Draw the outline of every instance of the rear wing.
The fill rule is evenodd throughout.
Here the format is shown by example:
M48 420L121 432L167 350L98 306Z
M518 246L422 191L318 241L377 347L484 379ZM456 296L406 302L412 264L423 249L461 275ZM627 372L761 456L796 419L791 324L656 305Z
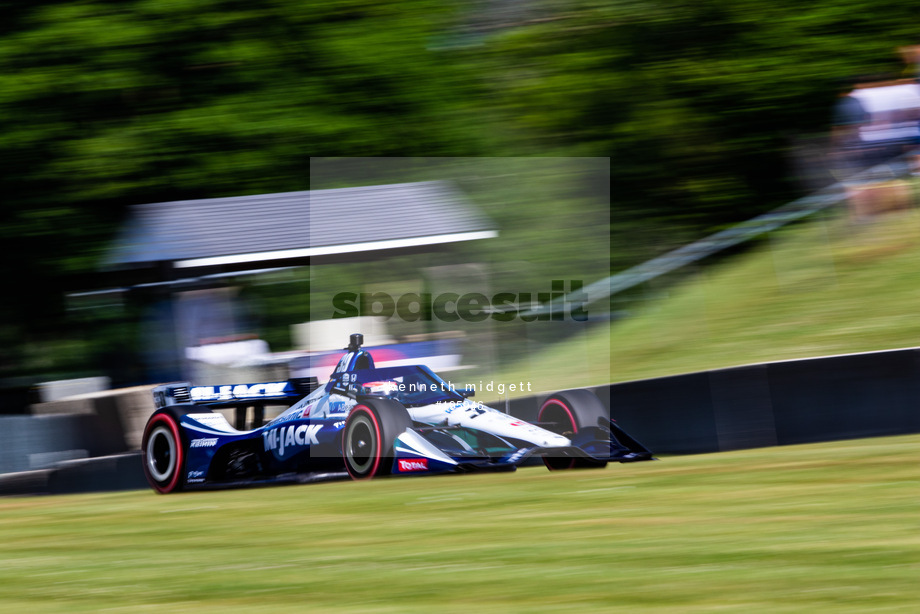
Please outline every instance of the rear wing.
M192 404L216 408L231 408L257 405L292 404L320 387L317 377L306 378L293 378L287 381L246 384L234 384L211 386L191 386L188 382L166 384L155 387L152 392L156 409L178 404Z

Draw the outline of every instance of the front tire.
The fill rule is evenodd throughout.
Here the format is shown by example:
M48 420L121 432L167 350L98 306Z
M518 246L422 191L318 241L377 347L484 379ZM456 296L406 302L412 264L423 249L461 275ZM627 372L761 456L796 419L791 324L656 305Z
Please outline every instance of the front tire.
M383 399L374 399L361 402L352 409L343 430L342 450L344 462L349 475L356 480L363 480L390 474L394 463L394 443L397 436L404 432L411 424L411 419L406 409L395 401Z
M577 389L555 393L545 400L538 413L538 420L546 429L571 439L583 429L597 427L602 420L609 420L608 411L598 397L588 390ZM543 456L544 463L550 471L573 469L602 468L606 466L607 462L589 459L564 456Z
M186 450L178 420L178 413L167 408L158 411L151 416L144 431L141 449L145 476L153 489L162 494L181 491L185 486L183 477L186 455Z

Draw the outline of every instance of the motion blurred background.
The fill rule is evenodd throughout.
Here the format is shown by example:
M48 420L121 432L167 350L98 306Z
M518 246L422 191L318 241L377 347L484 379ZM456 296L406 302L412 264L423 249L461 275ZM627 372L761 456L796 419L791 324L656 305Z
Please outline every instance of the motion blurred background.
M549 0L522 2L503 0L371 2L361 0L240 2L234 0L2 3L0 26L0 227L4 288L0 311L0 410L9 413L24 411L38 382L104 375L112 387L147 384L188 374L172 361L180 342L167 338L172 357L151 356L151 349L170 335L156 321L175 327L174 315L158 311L162 292L172 293L181 280L171 273L152 279L105 265L137 205L449 179L499 235L424 258L424 267L467 266L435 277L418 275L419 256L380 263L336 263L222 280L234 300L214 303L234 310L217 337L263 340L275 354L300 348L295 326L327 317L334 293L385 290L395 296L437 283L454 292L547 292L553 280L595 282L837 181L824 161L841 82L915 79L913 58L898 51L918 43L918 10L907 2L819 0L809 4L754 0L723 2ZM529 328L517 322L492 329L472 362L487 371L526 359L573 333L562 327ZM632 304L662 292L670 281L658 281L591 306L591 325L609 323ZM439 333L394 322L393 338ZM599 356L603 380L618 377L611 356ZM379 159L401 159L380 170Z

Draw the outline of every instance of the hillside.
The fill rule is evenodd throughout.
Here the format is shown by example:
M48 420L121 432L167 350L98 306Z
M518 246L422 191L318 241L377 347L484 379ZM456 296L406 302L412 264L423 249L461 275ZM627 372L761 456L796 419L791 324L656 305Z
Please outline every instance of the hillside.
M630 316L610 325L599 326L594 334L548 348L525 364L516 364L494 376L495 381L529 380L540 390L640 379L759 362L888 349L920 345L920 318L916 314L920 301L920 210L888 214L867 223L854 224L840 216L830 215L772 233L749 250L718 263L698 266L682 283L633 309ZM609 353L610 373L589 361L586 356L604 357Z

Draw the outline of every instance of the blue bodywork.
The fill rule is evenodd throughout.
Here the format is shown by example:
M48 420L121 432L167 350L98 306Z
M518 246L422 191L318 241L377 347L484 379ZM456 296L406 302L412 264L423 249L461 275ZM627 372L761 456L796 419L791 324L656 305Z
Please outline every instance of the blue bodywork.
M326 384L320 388L314 379L218 386L163 385L153 390L157 410L148 422L144 438L145 471L152 486L161 492L193 488L276 482L301 482L357 476L346 459L346 433L352 411L364 406L367 432L391 433L392 439L383 436L386 454L375 448L379 461L371 475L420 475L472 471L512 471L530 457L548 451L528 441L454 423L412 422L407 408L443 408L444 414L474 410L465 391L458 391L427 368L419 365L375 369L372 357L353 341ZM570 435L571 446L552 448L587 462L627 461L651 459L649 451L611 424L581 429ZM250 430L237 430L216 409L234 408L241 412L253 406L261 412L266 405L282 405L288 408L267 423ZM386 431L386 420L367 407L387 404L404 421ZM533 425L502 415L513 427L534 429ZM353 463L370 462L360 451L352 453ZM158 458L170 469L158 470ZM352 441L364 444L363 438L356 435Z

